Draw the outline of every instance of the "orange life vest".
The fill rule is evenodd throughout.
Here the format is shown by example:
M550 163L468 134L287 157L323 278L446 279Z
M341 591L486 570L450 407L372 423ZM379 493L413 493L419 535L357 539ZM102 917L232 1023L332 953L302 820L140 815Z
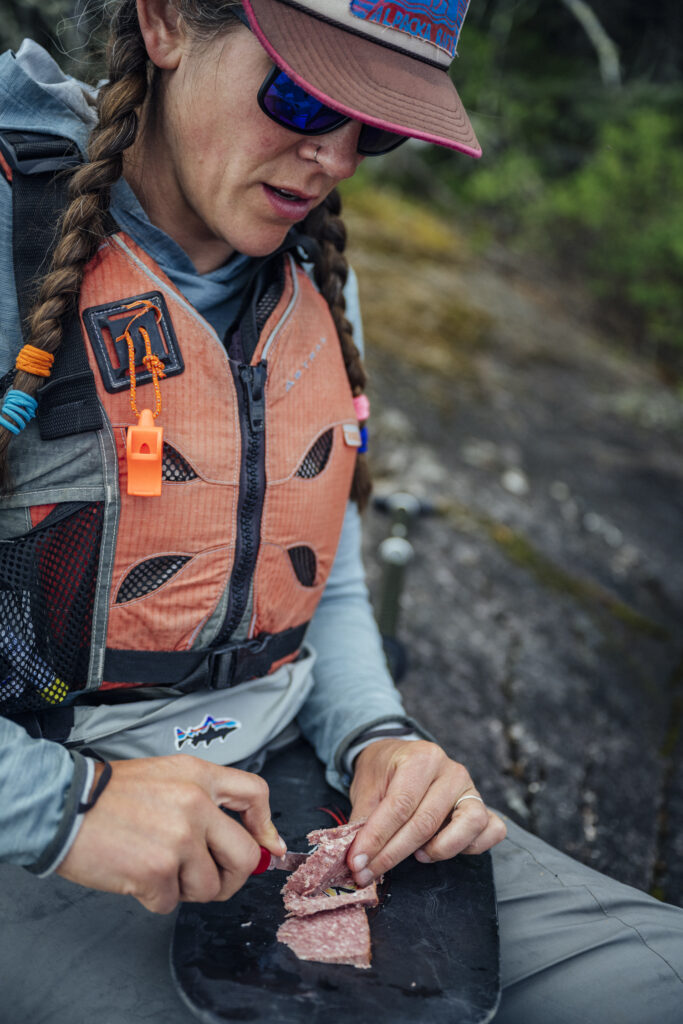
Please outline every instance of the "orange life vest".
M100 437L104 501L79 503L78 465L74 463L60 502L30 507L33 529L25 536L0 543L0 577L8 557L18 560L31 583L18 583L11 617L10 672L24 676L23 686L0 679L0 699L10 697L7 710L53 706L75 693L100 688L172 684L182 691L203 685L225 686L264 674L296 656L331 569L339 538L360 436L338 338L327 305L291 255L284 255L279 294L268 309L250 361L232 358L217 335L143 250L121 231L106 239L86 269L80 299L84 343L104 416ZM154 408L154 387L140 358L144 353L143 322L167 374L160 381L162 408L157 421L164 429L163 480L159 498L127 495L126 430L136 420L131 410L128 364L122 345L128 324L135 346L137 404ZM49 458L50 441L43 441L40 458ZM23 611L19 607L28 588L33 595ZM41 605L25 623L27 607Z

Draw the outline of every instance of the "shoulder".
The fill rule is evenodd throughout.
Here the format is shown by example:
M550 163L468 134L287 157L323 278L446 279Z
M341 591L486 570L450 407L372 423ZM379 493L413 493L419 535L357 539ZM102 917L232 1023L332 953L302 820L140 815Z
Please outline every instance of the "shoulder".
M86 87L63 72L44 49L31 40L25 40L17 52L7 51L0 55L0 130L32 131L67 137L77 143L82 150L86 148L88 135L97 117L85 96Z

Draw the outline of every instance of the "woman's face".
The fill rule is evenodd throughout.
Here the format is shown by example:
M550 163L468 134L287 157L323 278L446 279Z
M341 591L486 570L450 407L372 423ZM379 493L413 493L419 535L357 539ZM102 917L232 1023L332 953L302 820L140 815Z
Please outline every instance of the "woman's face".
M304 137L277 125L262 112L257 101L258 89L273 63L252 33L241 25L209 43L182 37L171 58L153 59L162 69L156 113L126 164L126 176L154 223L172 236L184 248L200 272L206 272L224 262L235 251L261 257L277 249L294 223L303 219L343 179L352 176L362 159L356 149L361 124L351 121L325 136Z

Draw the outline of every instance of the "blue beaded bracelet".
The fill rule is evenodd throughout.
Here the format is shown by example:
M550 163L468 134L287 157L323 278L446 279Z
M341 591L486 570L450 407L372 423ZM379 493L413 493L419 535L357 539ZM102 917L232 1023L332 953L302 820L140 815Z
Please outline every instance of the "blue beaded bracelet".
M6 393L0 416L0 424L15 435L19 434L36 414L38 404L35 398L20 390L12 389ZM11 420L5 419L7 415Z

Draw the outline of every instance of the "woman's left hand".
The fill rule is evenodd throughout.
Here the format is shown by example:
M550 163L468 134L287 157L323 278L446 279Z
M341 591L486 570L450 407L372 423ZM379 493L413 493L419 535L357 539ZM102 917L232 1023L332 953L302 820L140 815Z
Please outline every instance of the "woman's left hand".
M465 796L480 796L464 766L450 759L442 748L430 742L419 740L386 739L373 742L356 757L350 793L352 808L351 820L368 819L351 846L347 862L353 871L356 884L363 887L413 853L423 863L448 859L459 853L480 854L505 838L506 825L478 799L463 800L455 810L455 804Z

